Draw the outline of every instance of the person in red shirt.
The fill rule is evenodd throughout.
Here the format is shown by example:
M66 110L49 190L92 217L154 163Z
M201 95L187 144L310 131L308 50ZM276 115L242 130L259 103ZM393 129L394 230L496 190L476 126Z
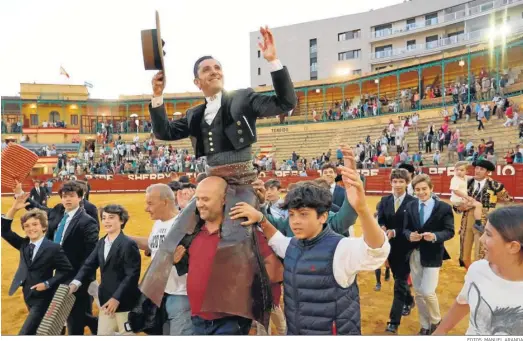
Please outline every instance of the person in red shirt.
M196 204L200 220L194 238L187 249L189 260L187 283L187 292L189 299L194 330L196 335L248 335L252 322L252 316L239 316L231 313L238 304L235 293L231 293L231 297L216 296L216 292L224 293L223 287L240 276L252 276L252 281L243 281L246 283L251 282L250 286L242 287L238 290L250 290L255 286L264 286L263 279L255 277L253 273L242 267L246 262L237 262L234 257L235 247L231 245L231 253L226 257L215 258L221 235L221 225L228 217L224 217L225 196L227 189L227 183L222 178L211 176L200 182L195 192ZM254 237L258 246L270 283L274 284L283 281L283 266L271 249L262 232L256 231ZM230 274L219 274L213 273L213 264L217 262L225 262L230 263ZM211 299L213 307L220 306L224 309L209 311L206 304ZM274 286L268 290L267 294L271 296L281 296ZM244 302L245 305L251 305L260 304L260 302ZM184 250L184 246L178 246L177 251ZM256 257L253 252L252 257Z
M478 155L480 156L484 154L485 152L486 147L485 142L485 140L483 139L481 139L481 142L478 146Z

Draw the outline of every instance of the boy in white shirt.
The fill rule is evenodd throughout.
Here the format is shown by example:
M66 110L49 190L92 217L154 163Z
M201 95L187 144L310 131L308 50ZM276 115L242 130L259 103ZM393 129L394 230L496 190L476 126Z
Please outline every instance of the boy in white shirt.
M466 174L469 163L465 161L461 161L455 164L455 176L451 180L450 189L452 193L450 200L453 206L459 206L463 203L465 203L470 207L474 207L474 217L475 221L474 228L480 231L483 229L481 221L482 213L482 204L473 198L468 195L467 183L469 179Z
M348 148L343 148L344 160L350 160L350 167L340 167L346 189L347 199L358 215L362 226L363 238L346 238L333 232L326 223L332 199L332 195L329 190L310 183L297 185L287 194L283 207L289 211L289 222L295 237L286 237L267 221L263 214L246 203L240 203L231 209L231 219L248 218L242 225L249 225L258 221L271 247L279 257L284 258L284 306L287 323L287 335L361 335L361 324L359 298L356 276L359 271L374 270L381 266L387 258L390 251L390 245L385 234L380 228L367 205L362 181L356 170L353 151Z

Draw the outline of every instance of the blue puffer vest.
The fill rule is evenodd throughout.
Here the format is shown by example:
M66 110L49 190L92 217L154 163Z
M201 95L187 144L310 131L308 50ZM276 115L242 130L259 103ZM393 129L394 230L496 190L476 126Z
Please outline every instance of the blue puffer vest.
M337 245L343 237L334 232L327 226L318 236L311 240L300 240L293 238L288 246L284 260L284 296L285 312L288 330L287 335L333 335L335 330L337 335L361 335L361 325L359 292L356 280L347 288L343 288L336 282L333 271L333 263L334 255Z

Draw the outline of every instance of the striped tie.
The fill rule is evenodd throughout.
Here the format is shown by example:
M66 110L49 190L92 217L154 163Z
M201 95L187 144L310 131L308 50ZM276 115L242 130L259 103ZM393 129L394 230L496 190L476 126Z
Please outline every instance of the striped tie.
M69 214L65 213L62 219L59 224L54 236L54 242L60 244L62 240L63 235L65 228L66 223L67 221L68 215Z

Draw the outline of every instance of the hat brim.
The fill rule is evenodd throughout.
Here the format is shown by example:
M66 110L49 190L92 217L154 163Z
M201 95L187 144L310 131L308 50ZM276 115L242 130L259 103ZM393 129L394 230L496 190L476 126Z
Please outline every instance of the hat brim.
M141 31L142 49L145 70L161 70L165 72L164 56L163 47L164 43L161 38L160 21L159 14L156 10L156 29L143 30Z
M480 167L486 169L486 170L491 172L495 171L495 167L494 164L489 161L485 160L481 160L481 161L474 162L472 165L475 167Z

